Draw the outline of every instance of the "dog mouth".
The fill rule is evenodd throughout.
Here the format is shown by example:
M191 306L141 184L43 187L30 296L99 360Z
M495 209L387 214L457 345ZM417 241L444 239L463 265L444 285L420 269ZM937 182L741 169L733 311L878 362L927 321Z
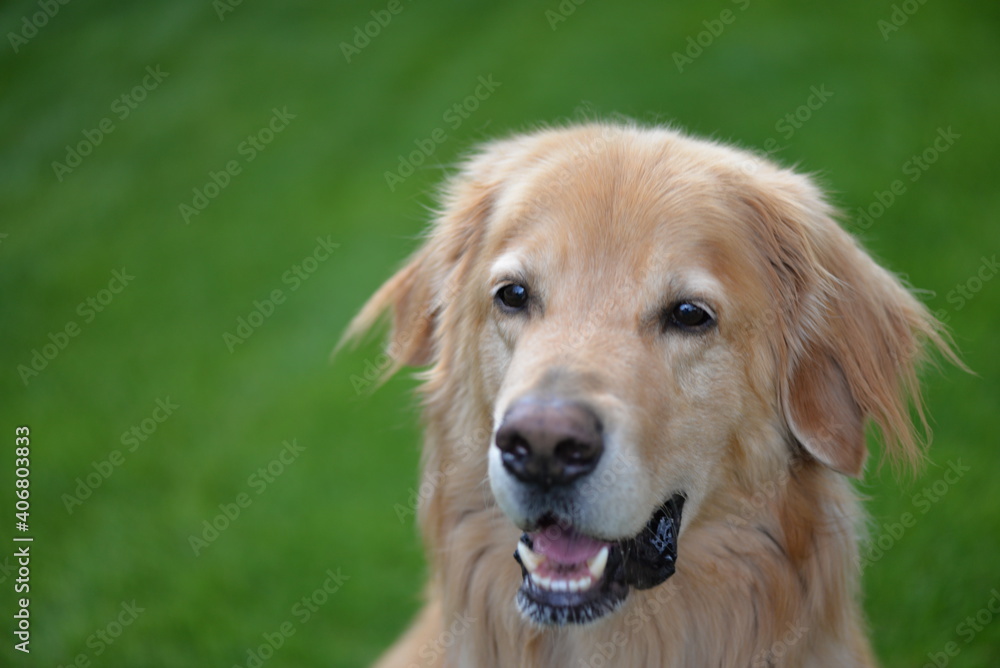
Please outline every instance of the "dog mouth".
M523 580L516 597L519 609L530 621L545 625L583 624L592 622L618 609L626 599L631 588L648 589L661 584L674 574L677 556L677 543L684 497L678 493L657 509L639 534L631 538L613 541L604 541L578 533L571 524L550 518L543 519L536 531L523 533L513 556L521 566Z

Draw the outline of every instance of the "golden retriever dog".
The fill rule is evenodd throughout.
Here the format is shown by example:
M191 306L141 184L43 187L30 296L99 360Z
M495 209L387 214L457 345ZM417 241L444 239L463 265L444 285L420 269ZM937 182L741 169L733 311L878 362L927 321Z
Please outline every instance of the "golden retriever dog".
M543 130L485 144L444 187L440 211L416 255L367 302L344 336L354 340L389 312L393 324L388 351L396 366L421 366L425 429L418 517L430 571L425 604L412 626L377 664L383 667L439 666L472 667L731 666L854 667L875 665L859 603L859 539L866 521L850 479L861 475L866 462L866 424L875 426L893 463L918 464L926 430L916 372L929 349L955 360L940 325L894 276L874 262L835 221L833 212L812 180L748 152L659 127L597 122ZM924 423L915 431L910 410Z

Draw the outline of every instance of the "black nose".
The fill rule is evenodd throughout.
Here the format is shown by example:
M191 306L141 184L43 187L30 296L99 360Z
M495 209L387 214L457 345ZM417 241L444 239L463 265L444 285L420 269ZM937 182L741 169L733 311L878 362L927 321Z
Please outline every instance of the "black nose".
M495 437L505 469L523 482L538 485L546 489L553 486L566 485L594 470L603 452L602 425L595 413L583 404L562 400L542 400L531 396L517 401L509 408Z

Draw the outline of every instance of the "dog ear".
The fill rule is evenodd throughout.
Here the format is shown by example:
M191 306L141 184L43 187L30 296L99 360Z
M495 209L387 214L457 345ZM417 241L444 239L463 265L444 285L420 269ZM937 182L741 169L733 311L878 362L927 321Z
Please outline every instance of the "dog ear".
M437 355L437 325L442 311L456 296L469 255L479 243L492 207L492 191L475 178L475 164L471 161L445 188L442 211L436 218L422 245L399 271L376 291L349 324L334 353L346 343L355 341L368 331L387 313L391 314L392 326L386 353L392 361L382 379L386 379L403 366L425 366L433 363Z
M790 430L802 447L820 462L833 469L848 475L860 475L867 452L864 430L865 418L841 367L831 355L815 346L803 352L786 382L782 398L783 405Z
M338 350L345 342L356 340L371 329L386 313L390 313L392 320L391 331L386 352L392 361L392 372L404 365L421 366L430 362L433 335L434 305L429 247L425 245L414 254L402 268L376 291L349 324L337 348Z
M828 467L852 477L861 475L867 454L864 430L869 419L879 430L885 453L892 462L916 466L922 458L922 446L931 435L923 409L917 373L929 349L936 349L950 361L964 368L951 348L943 327L897 278L881 267L836 223L820 192L807 178L784 170L771 175L775 181L751 202L759 224L765 226L757 233L767 241L770 267L780 284L775 287L784 300L782 341L778 344L780 406L790 433L806 452ZM916 435L910 409L915 412L925 438Z

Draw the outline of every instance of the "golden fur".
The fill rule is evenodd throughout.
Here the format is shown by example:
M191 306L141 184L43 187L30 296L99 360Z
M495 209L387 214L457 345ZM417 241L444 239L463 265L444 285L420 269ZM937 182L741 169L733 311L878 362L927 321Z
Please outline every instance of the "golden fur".
M422 246L404 267L376 293L349 327L346 338L358 337L389 310L394 320L388 352L399 366L425 366L423 391L426 431L421 478L432 491L418 510L430 571L426 606L408 632L381 659L378 666L875 666L858 601L858 537L865 519L848 477L861 475L866 456L865 423L874 422L893 462L918 464L922 451L910 421L911 405L923 421L916 370L928 345L954 359L937 324L896 278L876 264L834 220L832 211L810 179L743 151L661 128L597 123L525 134L487 144L446 185L442 208ZM615 441L590 502L600 509L602 530L634 534L668 491L683 488L688 495L678 543L677 574L656 588L631 592L621 610L586 626L538 627L523 620L513 601L522 577L511 555L522 529L500 508L489 480L489 452L496 423L512 400L541 385L589 399L607 416ZM656 315L676 297L695 296L713 305L718 327L703 337L662 332ZM545 307L523 319L498 314L492 299L497 284L512 272L535 285Z

